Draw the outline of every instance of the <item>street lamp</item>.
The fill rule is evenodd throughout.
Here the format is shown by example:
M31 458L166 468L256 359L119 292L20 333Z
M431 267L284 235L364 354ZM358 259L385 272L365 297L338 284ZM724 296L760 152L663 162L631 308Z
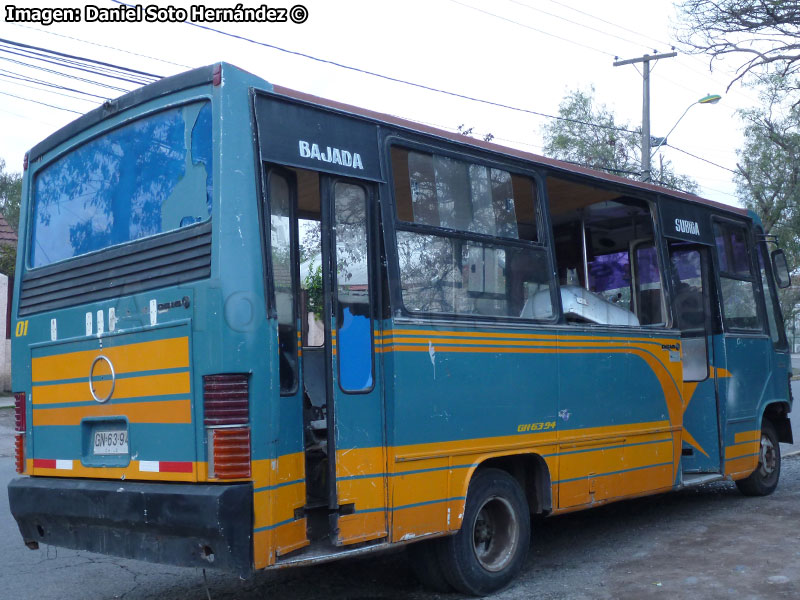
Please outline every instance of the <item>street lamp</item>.
M650 155L651 161L662 145L666 143L669 136L692 107L698 104L717 104L721 99L721 95L715 94L709 94L696 101L691 103L669 131L666 136L659 138L659 143Z

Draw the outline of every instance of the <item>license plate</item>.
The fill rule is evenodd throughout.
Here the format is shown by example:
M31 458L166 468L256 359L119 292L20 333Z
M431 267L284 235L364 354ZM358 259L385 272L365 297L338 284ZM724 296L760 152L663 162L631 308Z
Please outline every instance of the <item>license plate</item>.
M93 454L128 454L128 441L127 430L118 430L95 430L93 433Z

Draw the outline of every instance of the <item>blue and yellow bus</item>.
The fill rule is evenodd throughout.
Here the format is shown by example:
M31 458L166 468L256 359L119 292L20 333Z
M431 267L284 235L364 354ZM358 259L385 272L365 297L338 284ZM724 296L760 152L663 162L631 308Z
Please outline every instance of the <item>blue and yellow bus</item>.
M770 494L781 472L779 442L790 441L790 360L776 289L790 284L784 255L771 247L753 213L281 88L224 63L161 80L103 105L44 140L26 155L13 314L13 384L16 400L16 479L9 485L10 507L28 547L49 544L178 565L221 568L238 574L334 559L406 544L419 577L433 588L483 595L508 583L520 569L529 547L531 515L553 515L718 480L734 480L745 494Z

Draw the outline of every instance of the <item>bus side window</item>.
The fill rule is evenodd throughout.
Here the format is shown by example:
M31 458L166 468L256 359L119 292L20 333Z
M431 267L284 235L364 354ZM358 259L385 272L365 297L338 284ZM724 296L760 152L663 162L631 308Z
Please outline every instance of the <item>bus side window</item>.
M280 386L281 394L292 394L296 388L298 379L297 343L295 307L295 274L292 265L292 245L291 188L286 178L272 171L269 176L270 234L272 269L275 291L275 306L278 319L278 327Z
M683 242L669 241L669 251L674 312L677 326L681 330L682 344L683 381L701 381L707 378L708 373L706 316L710 309L707 299L708 292L706 284L707 272L707 251Z
M761 241L758 245L758 257L761 280L765 298L767 320L769 329L770 336L775 347L783 349L787 347L787 341L783 335L784 328L774 283L768 273L768 269L770 265L769 257L765 242Z
M705 316L703 278L700 251L695 248L688 247L684 244L670 243L670 257L673 281L675 286L674 299L675 314L678 327L683 331L698 330L704 330Z
M564 312L567 322L630 326L664 325L666 321L661 271L654 243L654 225L650 205L642 200L619 195L613 191L551 176L547 180L554 234L554 244Z
M554 316L547 252L541 237L541 217L536 187L532 179L503 170L437 155L393 147L391 152L397 225L396 235L402 299L405 309L411 313L427 313L497 318L550 319Z
M719 264L721 293L724 323L727 329L762 330L757 310L755 280L750 262L751 252L746 228L732 223L714 223L714 233Z

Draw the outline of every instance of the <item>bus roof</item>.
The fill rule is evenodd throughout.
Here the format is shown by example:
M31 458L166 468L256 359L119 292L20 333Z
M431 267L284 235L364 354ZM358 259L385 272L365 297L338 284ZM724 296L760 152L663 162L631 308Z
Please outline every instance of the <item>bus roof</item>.
M435 136L465 146L471 146L517 158L553 168L563 172L586 176L596 180L622 185L706 205L720 210L749 215L748 209L727 205L692 194L626 178L590 168L451 132L391 115L327 99L277 85L271 85L261 78L274 94L347 113L374 121L393 125L419 133ZM231 70L251 75L242 69L226 63L217 63L165 78L109 101L58 130L30 150L25 160L34 161L53 148L84 130L117 113L158 97L180 90L213 82L215 73Z
M274 93L287 97L357 115L371 120L398 126L417 132L440 137L459 144L483 149L544 165L569 173L584 175L596 179L683 199L692 202L703 204L722 210L748 215L749 210L724 204L693 194L627 178L590 168L524 151L433 127L395 116L316 96L278 85L273 85Z

